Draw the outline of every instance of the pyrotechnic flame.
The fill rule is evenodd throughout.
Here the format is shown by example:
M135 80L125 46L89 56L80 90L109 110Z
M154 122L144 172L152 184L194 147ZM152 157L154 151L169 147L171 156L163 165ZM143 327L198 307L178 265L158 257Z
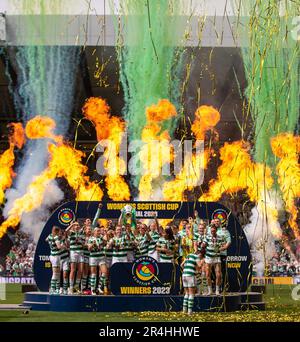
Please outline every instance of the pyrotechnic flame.
M139 200L149 200L153 198L154 191L152 185L153 180L159 177L161 173L164 164L172 162L173 158L173 149L171 148L169 143L171 139L167 131L161 132L161 126L162 122L171 118L177 115L175 106L166 99L162 99L155 105L150 106L146 110L147 123L142 132L142 140L144 143L139 154L140 161L143 167L144 173L140 180L139 187Z
M20 222L23 213L29 212L40 207L46 194L47 186L51 180L60 177L64 177L75 191L76 195L76 200L93 200L98 201L102 199L103 195L101 188L94 182L90 182L89 176L84 176L87 170L87 166L82 164L82 159L85 155L84 153L75 149L71 146L62 142L60 137L52 135L50 127L54 127L48 117L43 123L49 123L48 129L44 125L43 133L39 133L41 137L50 137L60 143L54 144L52 143L48 145L49 157L48 167L39 175L37 175L28 187L25 195L15 200L11 209L8 214L8 218L0 227L0 236L1 238L9 227L16 227ZM26 128L26 133L29 132L28 136L35 136L37 139L38 130L31 130L32 126L32 120L30 124L30 129Z
M22 123L11 123L7 126L12 130L12 132L9 136L9 141L10 145L13 145L20 149L22 148L25 142L25 138L24 129L22 125Z
M258 211L265 218L264 220L271 229L273 236L280 237L281 234L278 228L278 213L275 205L269 200L270 196L268 194L273 184L273 179L271 175L271 169L264 164L252 162L250 155L250 145L244 141L237 141L232 143L225 143L220 150L220 158L222 162L217 171L217 179L209 181L209 191L200 197L199 201L217 201L221 198L223 193L231 194L232 195L242 190L246 191L251 201L256 202Z
M30 139L37 139L48 138L52 139L58 143L62 141L62 137L54 135L54 130L56 126L56 125L55 121L51 118L44 116L35 116L35 117L28 121L25 128L26 136Z
M11 187L15 174L13 170L14 162L15 162L14 149L15 146L21 149L23 145L25 140L23 127L21 123L11 123L9 126L12 130L9 136L9 141L10 145L9 148L0 155L0 205L4 202L5 195L5 190Z
M128 186L121 174L124 174L125 170L125 165L124 160L119 157L120 146L125 129L125 124L123 120L110 114L110 108L104 99L92 97L87 100L82 109L83 115L93 123L95 127L97 135L97 139L100 144L106 147L104 152L105 162L104 166L108 173L105 178L105 182L108 194L111 199L118 201L129 200L130 198L130 191ZM106 145L109 140L109 146Z
M277 163L276 170L278 177L278 183L279 183L286 210L290 213L289 224L291 228L292 228L297 239L300 238L299 228L297 222L298 209L296 205L295 200L300 197L300 166L299 162L300 146L300 136L294 136L290 133L283 133L271 139L271 146L274 154L280 159Z
M209 181L209 189L208 193L204 194L200 197L200 201L216 201L220 199L223 193L234 194L241 190L246 190L249 196L251 201L257 202L261 199L262 189L270 189L273 183L273 181L270 168L262 164L252 162L249 152L250 146L246 141L238 141L231 143L225 143L223 147L220 150L220 158L222 162L217 171L217 179Z
M219 111L217 111L214 107L210 106L202 105L196 110L195 115L195 120L191 128L197 140L205 140L205 133L210 130L214 129L214 128L218 123L219 122L221 117Z
M183 193L187 190L192 190L199 184L199 180L203 172L207 167L210 157L213 152L213 150L204 149L203 153L197 152L185 159L182 169L175 179L169 182L166 182L163 187L163 192L164 200L171 201L183 201L185 197ZM191 127L193 133L197 141L205 141L205 133L210 130L214 130L214 128L220 120L220 114L216 109L211 106L207 106L203 105L198 108L195 113L195 119Z

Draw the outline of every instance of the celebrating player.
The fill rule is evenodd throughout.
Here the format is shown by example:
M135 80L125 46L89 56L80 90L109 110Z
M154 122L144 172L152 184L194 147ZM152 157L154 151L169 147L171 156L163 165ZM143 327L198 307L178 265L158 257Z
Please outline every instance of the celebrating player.
M74 290L74 284L75 286L75 290L80 294L80 288L79 288L81 280L82 271L83 269L84 259L83 246L85 242L85 237L80 227L79 223L75 221L65 230L68 232L68 238L70 246L70 264L71 268L70 275L70 283L69 294L73 294ZM76 273L77 270L77 275Z
M127 244L126 237L127 236L123 234L122 226L118 225L117 224L115 232L115 236L109 241L108 246L109 250L111 247L113 252L112 261L112 266L114 263L121 262L127 262Z
M148 255L158 261L158 253L156 249L156 244L160 237L158 220L155 217L154 223L153 221L150 225L150 230L149 234L150 238L148 249Z
M91 276L90 274L91 282L90 280L91 285L92 295L96 295L97 271L98 266L99 268L99 276L98 291L101 295L103 293L108 294L107 283L107 279L108 273L105 260L104 248L106 244L106 242L101 235L101 231L100 228L96 228L93 233L93 236L89 238L88 244L88 248L90 252L89 264L91 269ZM103 291L102 289L103 286Z
M221 235L217 232L217 228L213 223L210 227L210 233L205 236L204 242L205 252L206 274L208 285L208 295L212 295L212 283L211 276L212 268L216 269L215 270L216 278L216 295L220 295L221 275L221 265L220 252L226 248L226 242L223 235Z
M68 289L70 265L69 244L66 233L64 230L60 229L59 238L60 236L60 273L62 270L63 274L63 286L62 291L59 292L67 296Z
M165 228L167 229L163 230L162 235L157 242L156 247L159 257L159 262L170 263L172 263L174 260L175 241L174 238L173 233L171 228Z
M46 240L49 244L50 248L50 260L52 267L52 276L50 286L50 294L57 294L59 293L60 283L60 256L61 252L60 250L61 246L59 234L60 232L60 228L56 226L53 226L52 231L52 232L46 239Z
M192 253L187 255L181 266L183 267L182 281L185 293L183 303L183 311L184 313L188 312L188 314L192 314L193 310L194 302L194 298L196 290L196 274L197 270L201 270L201 266L200 253Z

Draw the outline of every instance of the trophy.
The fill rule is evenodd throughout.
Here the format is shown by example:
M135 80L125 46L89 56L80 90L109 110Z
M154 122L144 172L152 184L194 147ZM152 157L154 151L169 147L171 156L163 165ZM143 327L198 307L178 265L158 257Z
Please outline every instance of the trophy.
M126 225L127 224L131 224L129 225L135 229L136 225L136 212L134 208L130 205L126 205L122 210L121 212L122 222L125 227Z

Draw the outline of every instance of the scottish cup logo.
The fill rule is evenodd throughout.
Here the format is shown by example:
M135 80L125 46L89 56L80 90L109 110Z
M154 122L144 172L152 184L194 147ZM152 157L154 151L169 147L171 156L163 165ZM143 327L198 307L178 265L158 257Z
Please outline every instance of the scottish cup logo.
M140 285L145 286L150 285L156 282L157 281L157 277L159 273L159 269L156 260L150 257L146 256L136 259L132 267L132 275L134 280Z
M219 219L222 226L226 224L228 219L228 214L226 210L222 209L216 209L212 214L212 219Z
M58 213L58 219L61 224L66 226L70 224L71 221L75 218L75 214L74 213L71 209L67 208L63 209Z

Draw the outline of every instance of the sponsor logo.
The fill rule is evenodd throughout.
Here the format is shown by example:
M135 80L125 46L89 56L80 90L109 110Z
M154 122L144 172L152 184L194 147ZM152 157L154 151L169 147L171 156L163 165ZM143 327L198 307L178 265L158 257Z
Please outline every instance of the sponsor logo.
M75 214L74 213L71 209L67 208L63 208L65 209L60 210L58 214L58 219L61 224L66 226L70 224L71 221L75 218Z
M228 214L226 210L219 208L221 209L216 209L212 214L212 219L219 219L221 223L222 226L226 224L228 219Z
M138 258L134 262L132 268L132 274L134 281L140 285L147 286L156 282L157 281L157 277L159 273L159 269L156 260L150 257L146 256Z
M0 284L35 284L35 282L34 277L0 277Z

